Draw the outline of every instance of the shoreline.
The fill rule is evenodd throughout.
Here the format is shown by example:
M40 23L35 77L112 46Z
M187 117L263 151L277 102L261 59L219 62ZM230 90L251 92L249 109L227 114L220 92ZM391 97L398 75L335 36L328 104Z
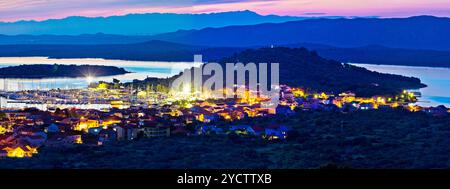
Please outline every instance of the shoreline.
M43 79L66 78L72 78L95 77L99 77L121 75L132 73L123 68L115 66L93 65L78 65L74 64L66 65L53 63L55 64L24 64L12 66L8 66L0 68L0 79Z

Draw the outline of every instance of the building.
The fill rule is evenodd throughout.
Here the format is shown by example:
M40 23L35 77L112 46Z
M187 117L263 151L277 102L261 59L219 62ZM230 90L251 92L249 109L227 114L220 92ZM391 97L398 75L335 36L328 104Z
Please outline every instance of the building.
M169 137L170 135L170 128L168 127L160 126L157 126L153 127L146 127L142 129L143 133L143 136L147 138L164 137Z
M20 146L2 148L5 152L6 150L6 156L9 157L17 158L32 157L34 153L35 154L38 153L37 150L37 148L27 145L23 146L19 145Z
M282 140L286 139L287 137L288 128L286 126L282 125L270 125L265 128L265 138L269 140L281 139Z
M117 140L133 140L138 138L138 128L132 126L122 125L123 126L118 126L114 128L116 131Z

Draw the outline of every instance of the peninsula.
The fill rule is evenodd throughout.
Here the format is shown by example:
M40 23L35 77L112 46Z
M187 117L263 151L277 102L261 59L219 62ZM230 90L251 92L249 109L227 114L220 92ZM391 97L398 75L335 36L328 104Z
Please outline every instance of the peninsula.
M90 65L78 65L44 64L40 64L38 65L26 65L12 66L0 68L0 78L43 78L66 77L76 77L109 76L130 73L124 69L112 66Z

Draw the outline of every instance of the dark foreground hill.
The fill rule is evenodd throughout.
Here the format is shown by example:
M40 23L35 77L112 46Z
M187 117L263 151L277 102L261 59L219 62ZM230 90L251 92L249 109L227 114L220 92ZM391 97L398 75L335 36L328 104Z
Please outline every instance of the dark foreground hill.
M112 66L86 65L61 65L55 64L53 65L41 64L39 65L28 65L12 66L8 67L0 68L0 78L41 78L64 77L78 77L99 76L103 76L118 75L128 73L125 69Z
M280 71L280 83L296 86L304 87L309 89L323 91L338 93L348 91L352 91L361 96L367 96L381 94L397 93L405 89L420 88L424 86L418 78L406 77L398 75L384 74L367 70L367 69L342 63L332 60L328 60L321 57L314 51L309 51L304 48L291 48L279 47L277 48L266 48L247 50L243 51L220 61L223 63L231 62L232 63L240 62L245 63L251 62L260 63L279 63Z
M21 159L0 158L0 168L7 169L68 168L73 169L86 168L119 169L129 168L134 169L179 169L194 168L203 169L234 168L241 169L254 168L273 169L288 168L292 169L299 168L342 167L351 168L387 168L391 169L422 168L450 168L450 163L448 145L450 141L449 116L439 118L433 117L422 112L410 112L399 110L378 110L374 111L358 111L345 114L334 112L303 111L288 119L281 117L259 119L250 121L251 125L270 124L284 124L293 130L285 142L270 142L259 139L245 139L239 140L225 135L213 136L198 136L180 137L172 136L168 138L144 139L137 141L113 143L97 147L81 145L68 147L42 147L34 157Z

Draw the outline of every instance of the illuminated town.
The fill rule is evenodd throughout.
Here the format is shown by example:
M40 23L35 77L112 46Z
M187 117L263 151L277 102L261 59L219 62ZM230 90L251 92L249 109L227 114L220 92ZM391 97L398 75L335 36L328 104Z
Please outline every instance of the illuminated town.
M279 104L273 108L267 108L268 99L260 97L251 97L248 92L241 94L236 94L236 98L224 99L210 98L209 95L169 91L160 87L149 86L144 89L134 89L121 84L114 86L107 83L101 82L84 89L38 91L1 92L0 95L5 98L9 104L20 103L26 104L25 107L17 108L2 106L0 117L0 157L18 158L31 157L39 152L39 148L43 146L48 147L74 145L113 145L113 141L131 141L140 138L169 137L176 135L192 136L213 134L218 135L227 135L231 133L244 137L252 136L264 140L288 140L289 128L282 124L269 125L261 124L250 125L234 124L236 120L249 119L256 117L268 117L276 115L290 116L299 111L335 111L339 113L346 113L354 111L364 111L376 109L390 109L399 108L414 112L421 111L434 115L449 114L450 110L443 106L424 108L414 104L417 100L417 93L406 91L394 96L357 97L354 93L349 92L338 94L331 94L316 92L308 92L303 89L281 85Z

